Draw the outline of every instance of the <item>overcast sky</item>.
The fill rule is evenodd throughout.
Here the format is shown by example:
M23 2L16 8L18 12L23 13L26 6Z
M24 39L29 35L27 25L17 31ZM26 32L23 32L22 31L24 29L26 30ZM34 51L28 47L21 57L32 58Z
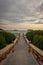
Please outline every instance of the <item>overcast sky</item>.
M38 23L42 24L43 22L43 21L40 20L40 16L41 17L43 18L43 13L42 15L43 11L43 0L0 0L0 27L6 26L5 27L7 26L5 25L9 25L10 27L14 26L15 24L18 25L19 23L19 25L26 22L30 24L30 23L33 24L33 23L36 24L34 23L40 24ZM3 21L2 22L2 20L3 20ZM37 21L36 22L36 20L37 20ZM11 25L12 25L13 26L11 26Z

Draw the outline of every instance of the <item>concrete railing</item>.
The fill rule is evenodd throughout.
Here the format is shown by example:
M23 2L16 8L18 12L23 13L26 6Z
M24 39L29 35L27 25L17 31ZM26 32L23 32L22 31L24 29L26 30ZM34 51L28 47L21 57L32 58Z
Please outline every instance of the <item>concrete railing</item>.
M35 45L32 44L31 41L29 41L26 37L25 35L24 38L24 39L27 44L29 47L29 52L32 52L33 55L36 59L39 64L39 65L43 65L43 51L35 46Z
M18 41L20 36L18 35L14 41L10 44L8 45L4 48L0 50L0 61L5 58L6 58L7 54L9 54L11 50L13 50L14 47Z

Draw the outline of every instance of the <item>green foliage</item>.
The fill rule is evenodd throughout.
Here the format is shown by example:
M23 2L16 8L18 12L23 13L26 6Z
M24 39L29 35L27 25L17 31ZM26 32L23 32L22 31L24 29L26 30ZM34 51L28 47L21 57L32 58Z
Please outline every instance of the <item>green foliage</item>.
M43 31L37 30L33 31L32 29L32 31L28 31L26 34L26 36L28 39L29 40L33 43L32 44L36 45L37 47L43 50Z
M26 35L26 37L29 38L27 39L32 41L33 37L33 34L31 32L27 32Z
M4 47L8 44L9 44L13 41L14 41L16 37L13 33L7 32L3 30L0 30L0 49Z
M41 35L35 35L32 42L33 42L33 44L37 46L39 48L43 50L43 36Z
M0 49L1 49L7 45L6 42L5 37L4 39L3 35L0 35Z
M14 38L16 38L14 34L6 32L5 35L6 42L9 44L10 43L14 40L16 39Z

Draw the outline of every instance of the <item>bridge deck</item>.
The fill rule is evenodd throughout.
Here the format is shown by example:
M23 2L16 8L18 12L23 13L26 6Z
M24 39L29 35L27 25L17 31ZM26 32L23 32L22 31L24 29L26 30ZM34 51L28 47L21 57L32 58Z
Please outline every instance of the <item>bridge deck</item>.
M13 53L11 52L5 61L3 61L1 65L38 65L37 61L35 60L32 54L28 52L28 46L26 45L22 35L21 35L19 40L17 44L14 49L14 52Z

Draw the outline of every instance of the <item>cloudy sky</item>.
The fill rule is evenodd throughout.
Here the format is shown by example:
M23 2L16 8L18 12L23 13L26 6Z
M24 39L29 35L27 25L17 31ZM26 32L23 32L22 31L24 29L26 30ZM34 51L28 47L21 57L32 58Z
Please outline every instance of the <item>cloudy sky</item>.
M36 28L40 29L43 29L43 0L0 0L0 28L7 29L31 29L29 28L34 29L38 29ZM41 28L39 28L39 27L40 27Z

